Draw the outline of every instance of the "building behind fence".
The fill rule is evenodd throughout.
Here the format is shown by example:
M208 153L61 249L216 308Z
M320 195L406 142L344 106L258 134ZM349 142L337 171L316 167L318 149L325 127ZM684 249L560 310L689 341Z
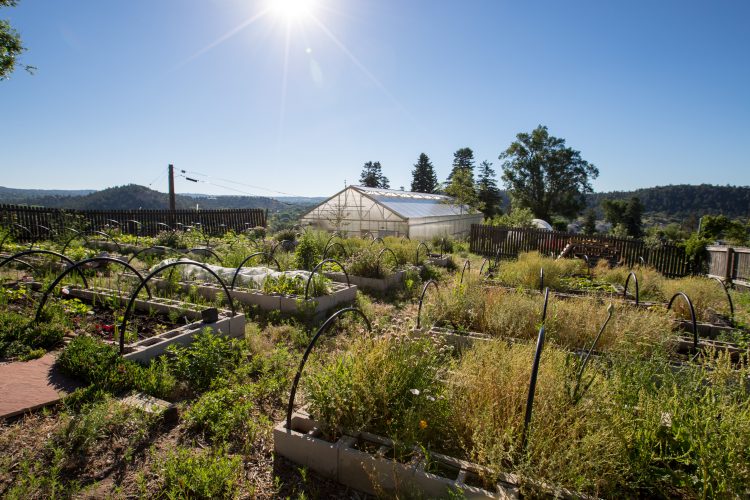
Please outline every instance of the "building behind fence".
M49 237L51 232L61 232L68 228L79 230L101 230L105 228L117 228L124 233L152 236L168 228L158 224L166 224L170 229L189 226L199 227L210 234L222 234L229 230L239 232L257 226L266 227L267 212L263 209L178 210L70 210L40 207L0 204L0 226L12 231L19 241L25 241Z
M572 252L578 255L586 255L593 259L604 258L612 262L617 262L630 266L640 263L650 265L665 275L672 277L689 275L694 267L687 256L683 248L673 245L663 245L657 248L650 248L641 240L594 235L588 235L539 229L510 228L476 224L471 226L470 241L470 248L472 252L489 257L514 258L521 252L537 251L547 255L553 254L559 255L568 245L572 245Z

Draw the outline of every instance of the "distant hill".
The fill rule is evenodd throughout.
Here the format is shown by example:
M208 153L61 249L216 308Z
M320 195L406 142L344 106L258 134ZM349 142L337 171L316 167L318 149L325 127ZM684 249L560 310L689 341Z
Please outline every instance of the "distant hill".
M74 196L83 196L95 192L95 190L53 190L31 189L23 189L9 188L0 186L0 202L5 203L16 203L16 200L25 200L42 197L55 196L67 197Z
M602 193L595 193L587 196L587 202L590 207L599 209L604 199L628 199L634 196L639 198L645 208L644 215L658 216L664 219L678 220L696 216L723 214L731 218L750 217L750 186L721 186L703 184L699 185L678 185L660 186L629 191L618 191Z
M23 204L59 208L86 210L167 209L169 205L169 195L138 185L129 185L109 188L99 191L86 191L81 195L70 194L76 191L62 191L28 190L0 188L0 203ZM276 211L288 209L292 204L265 197L235 196L210 196L194 197L183 195L176 195L176 209L194 209L197 205L203 209L238 208L260 208ZM32 191L27 196L26 191Z

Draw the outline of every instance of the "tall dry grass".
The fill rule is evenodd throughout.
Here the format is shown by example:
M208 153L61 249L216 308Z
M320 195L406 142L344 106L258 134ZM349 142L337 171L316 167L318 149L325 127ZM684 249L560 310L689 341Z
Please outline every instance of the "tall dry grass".
M496 279L507 286L514 287L521 287L529 289L539 289L540 283L540 269L544 268L544 286L554 290L560 290L564 288L560 280L565 277L586 273L585 263L578 259L555 259L541 255L537 252L521 253L516 261L502 261L495 272Z

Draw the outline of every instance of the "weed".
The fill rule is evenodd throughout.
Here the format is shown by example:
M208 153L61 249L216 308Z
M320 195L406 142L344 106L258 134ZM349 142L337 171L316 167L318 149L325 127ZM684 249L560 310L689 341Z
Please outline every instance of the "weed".
M202 498L206 499L221 498L231 498L235 496L238 489L242 463L240 457L229 457L220 451L195 453L182 447L163 458L161 465L163 472L163 482L158 493L158 496L169 499L192 498Z

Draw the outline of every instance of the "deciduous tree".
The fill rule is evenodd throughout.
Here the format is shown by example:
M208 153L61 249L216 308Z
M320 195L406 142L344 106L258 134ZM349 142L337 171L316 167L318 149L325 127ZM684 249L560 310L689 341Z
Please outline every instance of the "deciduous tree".
M10 24L7 20L0 19L0 81L8 78L15 68L18 56L26 50L22 43L20 35ZM17 0L0 0L0 7L13 7L17 5ZM26 70L31 72L34 68L31 66L25 66Z
M530 133L519 133L516 140L498 157L504 161L502 178L516 206L530 208L538 219L550 220L552 214L573 218L585 207L585 194L593 191L589 181L598 176L598 169L581 158L580 152L565 146L565 140L549 135L547 127L540 125Z

